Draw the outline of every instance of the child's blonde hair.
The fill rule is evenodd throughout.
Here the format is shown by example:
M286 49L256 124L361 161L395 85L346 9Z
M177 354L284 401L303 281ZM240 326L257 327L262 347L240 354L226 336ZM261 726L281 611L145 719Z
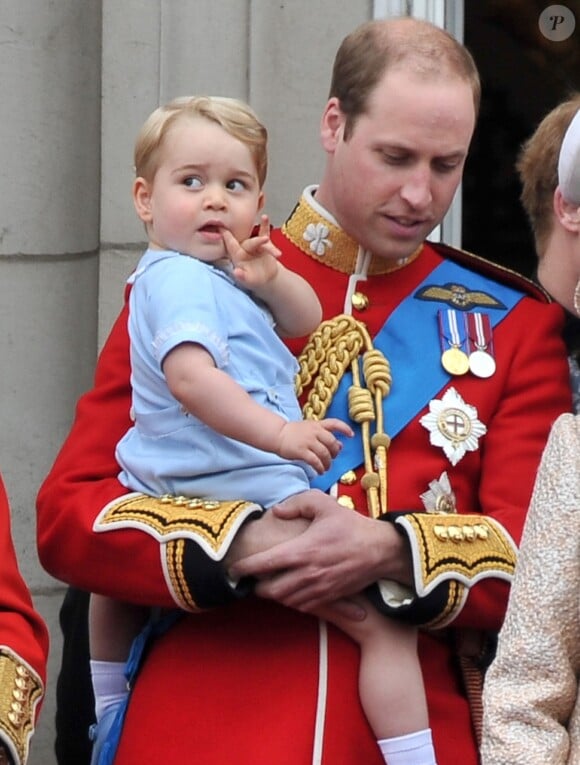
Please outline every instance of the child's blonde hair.
M134 161L136 176L152 182L158 167L160 150L164 139L172 125L179 119L186 117L201 117L216 123L232 136L247 146L255 163L260 186L264 186L267 170L267 131L254 112L245 102L233 98L209 96L188 96L177 98L158 108L150 115L143 125L137 137L134 152Z

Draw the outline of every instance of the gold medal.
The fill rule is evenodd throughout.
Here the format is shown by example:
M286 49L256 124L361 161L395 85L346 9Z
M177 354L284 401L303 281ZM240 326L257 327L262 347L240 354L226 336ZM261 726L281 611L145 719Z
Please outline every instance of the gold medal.
M457 347L451 347L442 354L441 359L441 363L444 369L450 374L456 376L466 374L469 370L469 360L467 354Z

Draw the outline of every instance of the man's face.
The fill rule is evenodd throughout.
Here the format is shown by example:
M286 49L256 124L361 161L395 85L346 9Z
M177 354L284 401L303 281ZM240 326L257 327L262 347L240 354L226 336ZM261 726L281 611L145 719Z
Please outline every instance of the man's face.
M331 99L327 105L322 121L322 141L329 158L317 198L335 217L341 226L367 250L383 258L396 259L412 254L445 215L460 181L475 122L473 95L470 85L457 77L433 75L425 77L399 69L388 71L370 95L367 113L358 118L348 139L344 140L345 118L336 99Z

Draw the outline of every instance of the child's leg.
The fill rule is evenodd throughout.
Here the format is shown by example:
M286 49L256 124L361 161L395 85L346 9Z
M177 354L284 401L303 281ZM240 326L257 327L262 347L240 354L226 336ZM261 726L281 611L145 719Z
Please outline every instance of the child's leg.
M367 617L362 621L358 622L341 617L329 619L360 645L361 657L359 676L359 690L361 703L387 763L391 765L434 765L435 761L432 743L422 674L417 655L417 629L381 616L364 598L354 598L366 609Z
M124 672L125 666L133 640L145 624L150 611L143 607L122 603L100 595L91 595L89 611L89 633L92 681L95 697L95 707L97 722L101 719L106 710L112 706L116 706L127 696L127 685Z

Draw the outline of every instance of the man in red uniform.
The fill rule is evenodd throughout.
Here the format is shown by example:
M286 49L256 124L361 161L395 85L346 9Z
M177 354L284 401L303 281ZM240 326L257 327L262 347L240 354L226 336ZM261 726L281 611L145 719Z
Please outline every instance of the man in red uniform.
M48 632L42 619L34 609L28 589L19 571L10 529L10 511L3 483L0 477L0 713L0 764L23 765L27 762L31 737L33 733L44 692L48 646Z
M338 629L317 616L362 618L364 613L347 599L362 590L385 615L422 625L419 648L438 764L478 763L476 731L468 697L479 679L463 648L482 645L475 638L498 629L503 618L515 554L538 461L553 419L571 405L560 310L525 279L471 255L424 241L445 214L457 189L474 127L479 98L479 79L469 53L444 31L422 21L403 19L366 23L346 38L339 50L320 130L327 161L320 186L307 188L285 225L272 235L287 265L303 274L319 291L326 320L301 356L301 383L307 416L334 415L355 423L357 431L317 486L324 491L302 494L263 516L248 502L223 503L178 497L159 500L123 492L114 455L114 446L131 422L126 307L115 324L99 360L94 389L81 399L72 430L38 498L38 542L42 563L54 575L75 586L132 602L182 610L182 617L150 644L135 681L115 763L121 765L189 762L294 765L378 765L383 760L357 699L358 648ZM286 521L297 515L312 520L301 536L287 540Z

